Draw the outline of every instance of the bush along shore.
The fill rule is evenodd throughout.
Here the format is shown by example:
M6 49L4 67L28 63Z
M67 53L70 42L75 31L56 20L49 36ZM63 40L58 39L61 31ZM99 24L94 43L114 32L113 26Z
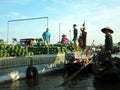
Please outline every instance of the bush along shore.
M46 46L42 45L36 46L38 45L30 45L26 46L24 45L20 45L6 44L0 44L0 57L10 57L25 56L30 56L35 55L48 54L49 51L49 54L56 54L60 53L73 52L74 50L74 45L72 44L59 45L55 45L57 44ZM81 50L80 47L79 50Z

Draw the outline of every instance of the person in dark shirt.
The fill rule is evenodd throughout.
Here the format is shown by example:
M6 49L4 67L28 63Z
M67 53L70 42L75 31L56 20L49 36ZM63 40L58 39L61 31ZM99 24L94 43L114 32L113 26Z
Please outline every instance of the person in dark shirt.
M75 51L78 51L78 29L76 28L77 26L75 23L73 26L73 40L75 48Z
M112 35L110 35L114 32L113 31L111 28L107 27L103 28L101 30L104 34L105 32L105 50L108 51L112 51L113 47L113 42Z
M113 45L113 41L112 36L113 30L110 28L108 27L104 27L106 28L102 28L101 30L105 35L105 50L102 51L98 53L99 58L98 56L98 58L102 61L103 65L104 65L108 68L113 67L112 55Z
M82 38L83 44L82 48L85 49L86 48L86 44L87 32L86 33L85 28L82 28L81 30L82 34Z
M84 28L80 28L80 29L82 33L81 37L82 41L81 49L82 47L82 49L86 49L86 42L87 34L85 26L85 22L84 20L83 27Z

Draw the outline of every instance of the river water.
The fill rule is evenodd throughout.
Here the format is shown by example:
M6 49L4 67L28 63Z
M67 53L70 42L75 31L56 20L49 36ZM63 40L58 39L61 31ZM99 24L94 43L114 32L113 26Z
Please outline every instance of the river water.
M34 79L29 80L24 78L24 79L17 80L17 81L2 83L0 85L0 90L120 90L120 82L110 83L103 83L97 82L94 80L94 76L92 74L88 74L83 76L78 76L73 80L67 83L63 86L58 86L64 82L65 78L63 78L62 71L55 71L57 72L53 72L45 75L40 75L37 80L32 80Z
M56 73L46 74L48 75L44 75L38 76L40 77L36 80L30 79L32 80L24 79L23 79L11 82L1 83L0 86L0 90L120 90L120 82L112 83L101 83L97 82L94 80L94 76L92 74L88 74L81 77L78 76L73 80L67 83L63 86L58 86L64 82L65 78L63 78L62 73L63 72L54 72Z

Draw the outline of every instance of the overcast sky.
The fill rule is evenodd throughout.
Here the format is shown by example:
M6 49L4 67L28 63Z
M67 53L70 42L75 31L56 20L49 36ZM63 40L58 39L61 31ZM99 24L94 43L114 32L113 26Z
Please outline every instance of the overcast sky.
M47 18L42 19L30 20L15 22L7 22L10 20L24 19L31 18L44 17L48 17L48 24L49 30L51 34L51 43L55 43L58 42L61 37L62 34L66 34L68 38L72 40L73 36L73 24L77 24L77 28L80 34L80 29L82 26L84 19L86 24L87 38L87 44L90 45L94 39L96 45L103 44L104 44L105 35L101 32L101 29L107 26L114 30L113 37L113 42L116 43L120 41L120 18L119 20L120 14L120 0L0 0L0 34L1 32L0 38L2 38L7 41L7 25L9 25L9 31L8 38L9 36L9 41L14 37L18 39L18 40L22 38L30 38L28 37L34 38L38 38L42 37L42 33L44 32L47 27ZM71 29L71 34L70 32Z

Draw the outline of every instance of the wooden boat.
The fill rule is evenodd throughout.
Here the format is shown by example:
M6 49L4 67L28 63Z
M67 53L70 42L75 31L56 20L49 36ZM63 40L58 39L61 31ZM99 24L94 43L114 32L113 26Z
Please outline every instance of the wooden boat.
M72 76L72 75L80 70L79 74L80 73L86 73L91 72L91 65L92 57L89 57L89 58L85 55L87 54L83 54L81 57L80 52L78 57L73 57L76 55L72 55L73 53L70 54L69 52L68 54L66 54L67 57L65 61L64 68L63 76L65 77L69 77Z
M65 59L64 70L63 76L64 76L67 77L65 76L69 77L70 75L70 78L73 77L82 72L83 73L89 73L90 72L91 74L92 70L92 63L91 63L93 59L93 53L92 46L93 48L94 39L91 45L88 49L84 50L80 53L79 54L76 58L74 54L73 56L73 53L69 54L71 53L66 54L67 58Z
M92 70L93 70L95 76L95 80L100 81L108 82L119 81L120 79L120 58L116 57L112 57L111 53L107 51L103 51L98 53L97 54L94 58L94 62Z
M74 78L82 73L85 73L87 69L86 70L87 66L89 66L93 59L91 58L93 57L88 57L88 55L85 59L81 59L80 57L77 58L73 56L75 55L68 54L66 60L67 58L67 63L65 63L64 68L64 73L63 74L66 79L65 80L62 84L58 85L61 86L65 85L67 82L68 82L74 79Z

